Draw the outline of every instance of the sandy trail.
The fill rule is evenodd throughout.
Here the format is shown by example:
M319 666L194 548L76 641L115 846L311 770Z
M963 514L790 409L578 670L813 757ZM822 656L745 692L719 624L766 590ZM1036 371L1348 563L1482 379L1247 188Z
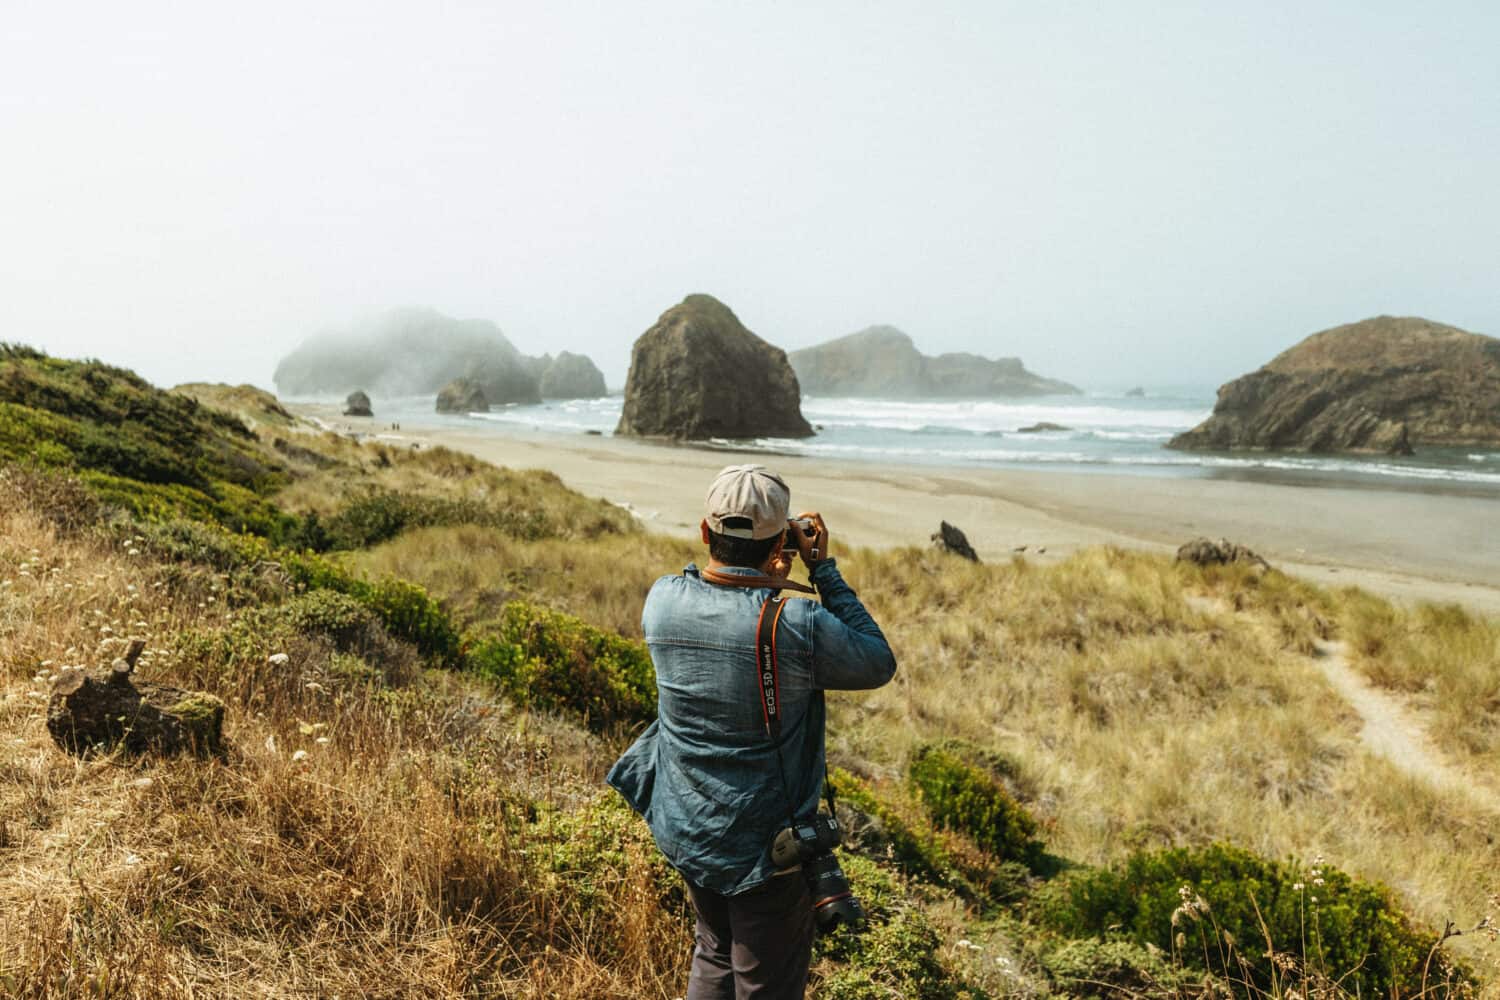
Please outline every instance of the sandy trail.
M1476 783L1444 758L1429 739L1425 730L1395 696L1379 689L1358 673L1348 662L1346 645L1339 640L1319 644L1316 662L1324 676L1339 695L1358 713L1362 720L1361 741L1370 752L1388 761L1402 771L1442 789L1463 795L1489 811L1500 814L1500 794Z

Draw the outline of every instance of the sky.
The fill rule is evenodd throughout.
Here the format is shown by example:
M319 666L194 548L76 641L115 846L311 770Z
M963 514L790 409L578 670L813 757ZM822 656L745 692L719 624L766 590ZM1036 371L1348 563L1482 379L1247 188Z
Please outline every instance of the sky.
M1382 313L1417 315L1500 336L1500 4L1485 2L945 2L656 2L381 2L96 2L4 0L0 48L0 339L134 367L159 385L197 379L270 385L276 361L312 333L394 305L417 305L496 322L523 352L584 351L622 386L633 340L688 292L715 294L758 334L789 351L879 323L900 326L925 350L1021 356L1033 370L1095 388L1218 383L1257 366L1312 331Z

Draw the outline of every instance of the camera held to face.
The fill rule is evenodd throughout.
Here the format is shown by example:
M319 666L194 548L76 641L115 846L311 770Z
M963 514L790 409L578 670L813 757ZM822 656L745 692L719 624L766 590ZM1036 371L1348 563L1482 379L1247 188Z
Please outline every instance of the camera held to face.
M811 894L816 925L820 932L830 932L841 924L856 929L865 923L865 914L836 858L832 852L841 842L841 833L836 817L820 811L814 818L783 829L776 834L771 849L772 862L783 871L800 863Z
M782 551L788 559L796 558L800 550L797 536L801 535L814 540L818 533L818 528L813 520L805 518L793 518L788 520L788 529L784 538ZM818 551L816 547L812 550L814 559L818 558Z

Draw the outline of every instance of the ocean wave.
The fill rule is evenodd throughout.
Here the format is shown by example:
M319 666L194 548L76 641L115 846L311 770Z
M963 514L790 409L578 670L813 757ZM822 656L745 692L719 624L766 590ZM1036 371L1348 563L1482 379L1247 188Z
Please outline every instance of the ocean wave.
M1105 441L1134 442L1164 442L1170 440L1177 432L1169 430L1150 430L1133 428L1110 430L1093 430L1084 432L1077 436L1083 439Z
M1164 451L1122 455L1110 455L1080 451L1045 451L1011 448L942 449L822 443L793 439L758 439L750 446L762 450L801 455L869 459L917 459L925 464L1068 465L1123 468L1230 469L1284 471L1314 474L1357 475L1500 486L1500 473L1476 471L1460 467L1425 466L1387 462L1289 456L1240 457Z
M1410 460L1267 454L1228 455L1170 451L1163 447L1173 434L1196 424L1209 411L1108 404L1107 399L951 402L832 399L804 399L803 414L821 429L817 437L805 440L762 438L754 442L715 441L719 447L867 461L892 460L922 465L1073 467L1175 475L1203 474L1218 470L1259 470L1297 475L1361 476L1373 481L1398 480L1500 486L1500 451L1427 454ZM433 416L428 397L389 406L393 419L490 426L572 434L588 431L613 434L623 403L617 395L600 399L499 407L489 413ZM1018 428L1047 420L1072 429L1061 432L1020 435Z
M476 412L467 414L468 417L491 423L522 427L544 431L552 430L563 431L605 430L614 428L612 421L607 428L601 425L599 421L582 419L566 419L554 417L549 418L541 416L529 409L519 408L513 411Z
M885 426L889 429L913 430L926 426L945 427L980 433L993 430L1012 431L1041 422L1057 423L1082 431L1140 428L1180 432L1198 424L1210 414L1212 408L1156 408L1146 404L1132 407L1100 405L1095 401L1063 402L964 401L958 402L871 400L848 398L809 398L803 399L802 411L809 421L831 425Z

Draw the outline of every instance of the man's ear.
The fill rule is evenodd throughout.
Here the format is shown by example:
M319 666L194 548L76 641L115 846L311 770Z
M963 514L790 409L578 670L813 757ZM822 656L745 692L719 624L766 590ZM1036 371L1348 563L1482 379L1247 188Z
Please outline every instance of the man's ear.
M706 519L703 519L700 523L701 539L704 545L710 544L710 530Z

